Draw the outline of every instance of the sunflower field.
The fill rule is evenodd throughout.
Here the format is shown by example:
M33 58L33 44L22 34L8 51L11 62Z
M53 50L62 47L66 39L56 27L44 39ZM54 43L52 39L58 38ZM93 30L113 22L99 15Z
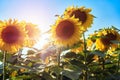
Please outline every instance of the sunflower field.
M88 35L90 36L85 36L85 33L91 28L95 18L94 14L91 14L92 9L84 7L79 7L71 6L67 8L66 8L63 14L55 16L57 17L57 18L54 23L50 26L50 30L44 34L50 34L49 38L49 42L40 50L32 47L40 41L41 32L37 25L30 22L24 21L20 21L16 19L0 20L0 62L1 60L0 69L0 80L120 80L120 36L119 29L118 29L114 26L112 26L94 31L95 32ZM24 52L26 47L27 48L26 53Z

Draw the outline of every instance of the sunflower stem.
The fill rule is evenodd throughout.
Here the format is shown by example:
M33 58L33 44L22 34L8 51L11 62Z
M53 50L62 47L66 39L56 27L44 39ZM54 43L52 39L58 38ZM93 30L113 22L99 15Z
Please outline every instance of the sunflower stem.
M5 78L6 74L6 68L5 70L6 64L6 53L7 52L3 51L3 80L7 79Z
M119 72L120 60L120 52L118 55L118 67L117 72Z
M87 61L87 55L86 50L87 52L86 44L85 33L83 33L83 37L84 45L84 59L85 63L84 63L86 67L84 71L85 77L84 75L83 80L88 80L88 72L87 63L86 59Z
M118 67L117 72L119 72L119 67L120 69L119 65L120 67L120 52L118 52L118 65L117 63ZM119 48L120 47L120 43L118 43Z
M60 50L58 50L57 53L57 59L58 65L60 68Z
M102 58L102 70L106 69L105 68L105 64L104 66L105 62L104 58Z
M60 54L61 50L60 47L57 51L57 61L58 65L57 63L58 67L60 67ZM57 76L57 80L59 80L60 76L60 72Z

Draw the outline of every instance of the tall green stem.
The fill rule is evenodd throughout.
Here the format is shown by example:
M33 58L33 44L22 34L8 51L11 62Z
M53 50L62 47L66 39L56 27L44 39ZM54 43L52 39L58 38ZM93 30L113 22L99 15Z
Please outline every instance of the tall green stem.
M118 67L117 72L119 72L120 64L120 52L118 52ZM119 48L120 47L120 43L118 43Z
M57 61L58 65L57 63L58 67L60 67L60 54L61 50L60 47L57 51ZM59 80L60 76L60 72L57 76L57 80Z
M102 70L106 69L105 68L105 61L103 57L102 59Z
M119 67L120 69L119 65L120 67L120 52L118 55L118 67L117 72L119 72Z
M58 50L57 53L57 58L58 66L60 66L60 50Z
M6 53L7 52L3 51L3 80L7 79L5 78L6 72L6 68L5 70L6 64Z
M86 50L87 52L86 43L85 34L83 33L84 46L84 55L85 59L84 57L85 63L86 68L84 72L85 76L84 75L83 80L88 80L88 73L86 61L87 57L87 55Z

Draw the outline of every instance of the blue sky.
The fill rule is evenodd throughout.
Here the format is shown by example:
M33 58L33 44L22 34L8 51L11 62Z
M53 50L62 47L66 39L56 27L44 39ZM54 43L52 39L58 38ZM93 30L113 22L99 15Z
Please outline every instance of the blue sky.
M92 10L91 14L92 14L97 17L94 19L92 27L88 29L88 32L86 32L86 35L88 35L96 30L101 29L99 28L109 27L113 25L114 26L119 29L120 29L120 0L0 0L0 20L8 20L10 18L15 19L21 20L19 21L24 20L28 22L31 22L38 25L43 32L48 30L49 28L50 30L50 25L52 25L54 24L56 19L55 15L58 14L58 15L62 15L65 9L69 6L85 6L87 8L92 8ZM49 35L43 35L40 41L41 42L36 45L37 48L41 46L41 47L47 42L46 37Z
M92 14L97 17L94 19L94 23L90 29L87 31L92 32L95 30L105 27L110 27L112 25L120 29L120 0L0 0L0 20L6 20L10 18L15 18L19 20L25 20L33 23L38 24L41 30L45 31L50 28L50 25L54 24L54 23L56 19L55 15L57 14L62 15L64 11L68 6L73 6L71 5L78 6L85 6L87 8L92 8L92 10L91 14Z

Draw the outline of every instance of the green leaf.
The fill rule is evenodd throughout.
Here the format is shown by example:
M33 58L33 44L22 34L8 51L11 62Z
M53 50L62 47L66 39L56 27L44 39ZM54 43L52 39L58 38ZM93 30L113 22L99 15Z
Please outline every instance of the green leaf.
M84 54L80 53L78 54L76 54L78 60L79 60L83 61L84 59Z
M23 79L30 79L32 77L29 75L21 75L15 78L18 80Z
M115 40L111 40L113 41L109 41L115 44L120 44L120 41Z
M94 54L95 54L103 58L106 56L105 53L101 52L103 51L96 50L91 53Z
M42 75L43 80L56 80L54 79L53 79L49 73L45 72L43 72Z
M83 72L75 71L69 71L65 70L61 72L63 73L62 74L67 77L73 80L77 80L79 77L79 75Z
M92 58L96 55L94 54L89 54L86 59L88 65L89 64L95 59Z
M27 65L30 67L34 64L31 62Z
M115 54L120 54L120 48L116 48L115 51L112 52Z
M120 51L120 48L117 48L116 51Z
M120 31L120 29L115 28L117 27L112 26L112 28L118 31Z
M84 63L75 59L74 59L69 62L73 65L75 65L81 68L85 68L86 66L83 64Z
M59 75L62 70L63 69L58 66L52 66L52 68L50 68L51 72L56 73L54 74Z
M69 70L75 71L79 71L80 72L82 70L81 67L74 65L68 64L70 65L67 65L66 69Z
M83 42L79 41L79 42L75 44L71 47L68 48L74 49L77 48L81 46L82 43L83 45Z
M69 52L67 53L62 57L67 58L75 58L76 57L76 53L72 52Z

